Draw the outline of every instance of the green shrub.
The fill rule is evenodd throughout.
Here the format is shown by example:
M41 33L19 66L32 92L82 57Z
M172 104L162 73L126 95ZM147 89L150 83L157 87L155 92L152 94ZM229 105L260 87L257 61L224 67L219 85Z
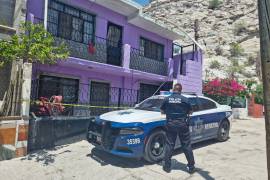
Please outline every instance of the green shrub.
M208 97L214 100L220 104L225 105L229 105L231 100L231 97L227 96L223 96L210 94L204 93L204 96Z
M248 58L248 60L247 65L251 65L250 66L255 64L256 62L256 58L254 56L250 55Z
M255 91L255 98L254 99L256 104L262 104L263 105L264 104L263 91L263 85L262 84L258 84Z
M209 7L209 9L213 9L213 10L218 8L222 3L222 1L220 0L210 0L209 3L208 9Z
M221 64L216 60L214 60L210 62L210 66L208 66L212 69L220 69L221 68Z
M240 35L242 33L247 31L247 25L245 21L241 21L237 23L236 22L234 29L235 36L236 35Z
M230 48L230 52L232 57L237 57L243 55L244 51L244 50L239 43L231 43Z
M221 56L223 53L223 48L222 50L221 46L217 46L215 49L216 54L217 56Z

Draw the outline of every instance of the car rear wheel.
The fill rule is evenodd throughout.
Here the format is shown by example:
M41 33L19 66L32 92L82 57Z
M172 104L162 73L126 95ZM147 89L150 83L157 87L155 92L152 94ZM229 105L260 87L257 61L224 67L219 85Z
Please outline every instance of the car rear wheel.
M219 127L217 140L221 142L223 142L229 139L230 124L229 124L228 120L223 120L225 121L222 121Z
M166 139L166 133L162 130L157 130L159 131L154 131L148 138L147 142L145 146L144 159L149 162L152 163L154 163L163 160L165 155Z

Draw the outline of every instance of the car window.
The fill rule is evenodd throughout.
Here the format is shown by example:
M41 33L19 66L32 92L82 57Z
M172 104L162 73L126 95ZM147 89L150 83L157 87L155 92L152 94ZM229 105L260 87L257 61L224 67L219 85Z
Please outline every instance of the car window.
M198 101L200 106L200 110L204 110L215 109L217 107L215 103L214 102L204 98L198 98Z
M195 98L189 98L189 102L191 105L193 113L194 112L199 111L199 107L197 97L193 97Z
M134 108L137 109L143 110L154 111L160 111L160 108L165 98L166 97L152 97L154 98L150 98L144 101Z

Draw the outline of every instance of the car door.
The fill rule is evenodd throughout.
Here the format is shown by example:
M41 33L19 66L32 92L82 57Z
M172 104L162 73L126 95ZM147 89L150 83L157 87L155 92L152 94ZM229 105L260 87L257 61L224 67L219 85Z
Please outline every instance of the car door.
M193 141L197 141L203 137L202 135L203 133L204 128L203 127L204 125L202 120L200 116L200 109L198 99L198 97L192 97L188 99L192 107L192 110L193 112L190 117L190 121L189 126L191 134L191 140Z
M216 135L219 126L220 116L220 112L217 111L217 104L213 101L207 98L199 97L198 99L199 109L198 116L200 120L203 124L202 129L201 138L205 139Z

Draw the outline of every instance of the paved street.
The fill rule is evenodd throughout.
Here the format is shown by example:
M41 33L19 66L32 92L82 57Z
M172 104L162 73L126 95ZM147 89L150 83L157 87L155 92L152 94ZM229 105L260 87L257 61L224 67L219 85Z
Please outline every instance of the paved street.
M62 179L67 180L71 179L88 180L125 180L158 179L162 180L169 179L188 179L192 180L209 179L231 179L235 180L240 179L262 180L267 179L266 162L264 122L263 119L251 119L249 120L242 120L234 121L231 133L231 137L227 142L219 143L213 141L197 144L194 151L198 170L195 174L189 175L185 170L185 165L186 161L183 154L179 151L180 154L174 156L173 165L173 171L169 174L163 172L160 164L151 165L143 161L132 160L116 157L95 149L85 141L78 142L73 144L57 147L52 150L40 151L25 158L9 160L0 162L0 179L7 180L13 180L17 179L28 180L51 180Z

